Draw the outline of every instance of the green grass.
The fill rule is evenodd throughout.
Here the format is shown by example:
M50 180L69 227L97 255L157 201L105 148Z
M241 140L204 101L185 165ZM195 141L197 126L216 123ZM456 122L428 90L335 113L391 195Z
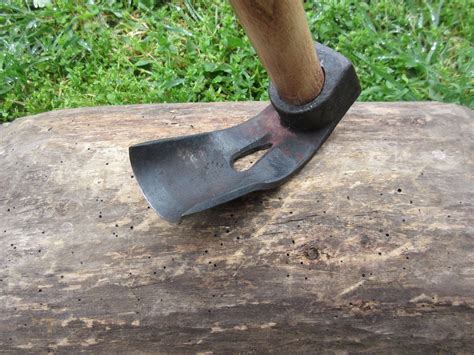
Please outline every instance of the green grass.
M52 0L52 5L35 9L30 0L4 0L0 5L0 121L10 121L17 117L59 108L140 103L249 100L267 100L268 78L226 1L189 1L118 0L86 1ZM432 100L460 103L474 108L473 71L474 2L468 0L424 1L370 1L327 0L323 1L307 1L305 5L314 38L338 50L354 62L363 86L361 101Z

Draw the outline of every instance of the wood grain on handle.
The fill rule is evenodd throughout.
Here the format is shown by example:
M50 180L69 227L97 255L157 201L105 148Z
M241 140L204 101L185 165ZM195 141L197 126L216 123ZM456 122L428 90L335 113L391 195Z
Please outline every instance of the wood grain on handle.
M302 2L298 0L229 0L232 6L269 75L276 87L281 98L289 104L299 105L304 104L314 99L321 91L324 81L324 75L314 48Z

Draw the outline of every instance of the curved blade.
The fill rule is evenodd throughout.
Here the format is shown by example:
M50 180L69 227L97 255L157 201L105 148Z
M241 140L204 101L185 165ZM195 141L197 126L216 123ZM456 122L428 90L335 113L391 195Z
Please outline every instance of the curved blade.
M259 114L246 122L230 128L218 131L184 137L165 139L134 145L129 150L132 167L138 182L148 202L159 214L169 221L177 222L182 216L201 211L236 198L253 191L272 188L282 183L306 163L323 143L360 93L360 86L352 64L344 57L325 46L315 44L326 76L323 90L318 97L327 101L325 109L312 119L330 122L327 126L316 130L292 130L282 125L279 117L273 106L269 106ZM269 148L264 155L250 169L243 171L235 171L232 166L235 160L262 147Z
M253 118L239 125L223 130L190 136L152 141L132 146L129 150L130 158L133 170L141 189L150 205L163 217L172 222L178 222L182 216L201 211L236 198L253 191L272 188L282 183L307 162L329 135L337 123L317 131L296 133L281 125L278 114L274 110L272 106L268 106L265 110ZM231 167L235 159L259 147L271 145L264 156L249 169L240 172Z

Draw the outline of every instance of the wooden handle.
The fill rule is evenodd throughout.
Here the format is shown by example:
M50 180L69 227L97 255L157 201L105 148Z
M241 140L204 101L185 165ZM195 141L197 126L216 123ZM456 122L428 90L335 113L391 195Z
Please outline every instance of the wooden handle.
M232 6L263 64L276 87L281 99L290 104L299 105L309 102L319 95L324 82L324 75L314 48L302 2L301 0L229 0Z

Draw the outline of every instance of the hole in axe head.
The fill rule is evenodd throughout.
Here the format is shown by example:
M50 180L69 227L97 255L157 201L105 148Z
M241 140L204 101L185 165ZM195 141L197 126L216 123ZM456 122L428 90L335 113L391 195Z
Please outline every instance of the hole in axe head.
M256 147L252 147L252 148L241 153L235 157L232 163L233 169L237 171L244 171L248 170L258 162L272 146L272 143L266 143Z

